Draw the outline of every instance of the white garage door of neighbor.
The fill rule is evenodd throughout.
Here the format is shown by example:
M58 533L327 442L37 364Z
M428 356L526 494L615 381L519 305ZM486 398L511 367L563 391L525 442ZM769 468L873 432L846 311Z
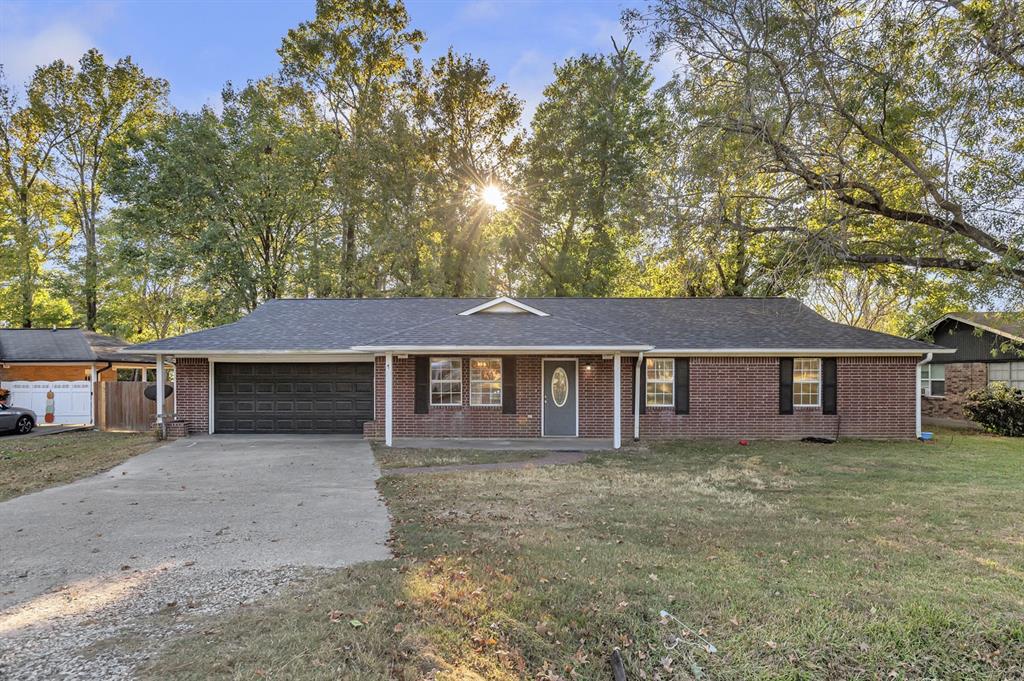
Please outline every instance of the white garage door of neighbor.
M8 403L14 406L29 408L35 412L40 426L47 423L69 425L92 424L92 390L90 381L11 381L3 384L11 393ZM49 422L45 420L48 395L51 390L53 395L53 420Z

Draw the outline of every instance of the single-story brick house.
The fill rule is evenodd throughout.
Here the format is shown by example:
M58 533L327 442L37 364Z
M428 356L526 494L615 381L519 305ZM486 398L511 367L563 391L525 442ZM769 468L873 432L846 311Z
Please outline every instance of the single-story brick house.
M990 383L1001 382L1024 391L1024 315L994 312L959 312L944 315L915 336L953 351L934 355L931 361L921 366L922 413L926 418L965 420L962 401L968 392L984 388Z
M610 437L618 447L622 438L719 437L797 438L806 436L912 438L920 432L917 363L947 348L830 322L795 300L783 298L649 299L568 298L500 299L313 299L269 301L236 323L132 347L131 351L175 357L178 426L192 433L348 432L392 443L392 437Z

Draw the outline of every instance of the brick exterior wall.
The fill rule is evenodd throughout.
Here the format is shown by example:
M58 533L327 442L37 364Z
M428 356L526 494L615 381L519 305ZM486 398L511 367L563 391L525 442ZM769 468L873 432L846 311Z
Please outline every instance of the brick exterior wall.
M12 364L7 368L0 367L0 382L5 381L77 381L90 380L91 372L91 365L24 365ZM101 379L106 377L101 373Z
M175 364L175 409L177 418L186 422L188 433L209 433L209 364L206 358L178 357Z
M922 397L922 413L923 417L953 419L966 421L962 408L965 394L973 390L986 388L988 372L986 364L981 362L959 362L945 364L945 395L941 397Z
M803 436L907 438L915 437L916 357L842 358L837 359L838 415L823 415L820 408L796 408L793 415L778 414L778 358L740 357L697 357L690 360L690 415L676 415L673 408L649 407L641 417L641 438L722 437L798 438ZM463 358L463 406L430 408L428 414L414 414L415 358L394 359L394 436L399 437L538 437L541 433L541 357L521 356L517 362L517 415L502 414L498 407L469 407L468 357ZM610 437L612 433L612 361L594 357L579 358L579 433L581 437ZM375 360L375 420L366 424L363 432L370 438L384 437L384 358ZM622 358L622 438L627 441L632 437L633 358Z
M641 439L705 437L797 438L805 436L911 438L915 436L914 400L916 357L849 357L837 359L838 415L825 415L817 408L796 408L793 415L778 415L778 358L749 357L695 357L690 359L690 415L676 415L673 408L649 407L641 417ZM539 437L541 433L541 357L520 355L517 360L517 414L503 414L500 407L470 407L468 357L463 358L463 406L431 407L428 414L414 414L415 358L394 359L394 436L399 437ZM581 437L612 437L613 362L598 356L579 357L579 433ZM209 364L205 358L178 358L176 365L176 416L187 422L189 434L209 432ZM622 358L622 438L629 442L633 432L634 359ZM384 436L384 357L375 359L375 418L364 426L365 436L378 439ZM961 385L958 371L947 364L947 392ZM978 380L976 368L963 381ZM979 378L984 385L984 365Z

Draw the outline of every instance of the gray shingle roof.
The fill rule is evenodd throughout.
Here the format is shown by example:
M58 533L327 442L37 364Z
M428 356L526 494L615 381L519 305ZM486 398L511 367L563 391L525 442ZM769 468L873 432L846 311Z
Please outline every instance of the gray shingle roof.
M1010 313L1012 312L970 311L968 312L957 312L947 316L964 320L970 323L983 326L1014 339L1024 338L1024 312Z
M14 362L39 361L57 362L61 361L74 362L95 362L95 355L80 329L0 329L0 360Z
M0 360L11 362L91 362L150 363L154 361L153 355L118 353L119 349L128 345L124 340L114 337L76 328L50 329L0 329Z
M829 322L796 300L781 298L523 298L518 300L550 314L545 318L526 313L457 315L489 299L398 298L394 299L306 299L269 301L236 323L132 347L136 351L231 353L235 352L342 351L358 348L466 346L476 348L577 347L581 346L689 350L889 350L921 352L937 349L935 345Z

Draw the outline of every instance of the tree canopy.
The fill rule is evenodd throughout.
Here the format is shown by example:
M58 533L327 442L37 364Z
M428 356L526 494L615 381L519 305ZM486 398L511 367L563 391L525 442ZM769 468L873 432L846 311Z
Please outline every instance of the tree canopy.
M574 55L555 65L531 120L523 120L524 100L496 78L486 61L453 48L428 63L418 56L427 36L413 26L400 0L318 0L314 16L287 32L279 48L280 70L250 83L224 85L219 106L181 112L168 105L169 84L147 74L127 56L113 62L91 49L74 65L59 61L40 66L25 87L0 80L0 325L82 324L141 341L233 320L270 298L285 297L451 295L796 295L838 321L902 333L949 309L995 305L1012 309L1024 305L1024 16L1017 1L859 0L801 3L772 0L658 0L622 16L629 40L601 52ZM657 59L678 65L670 81L655 79Z

